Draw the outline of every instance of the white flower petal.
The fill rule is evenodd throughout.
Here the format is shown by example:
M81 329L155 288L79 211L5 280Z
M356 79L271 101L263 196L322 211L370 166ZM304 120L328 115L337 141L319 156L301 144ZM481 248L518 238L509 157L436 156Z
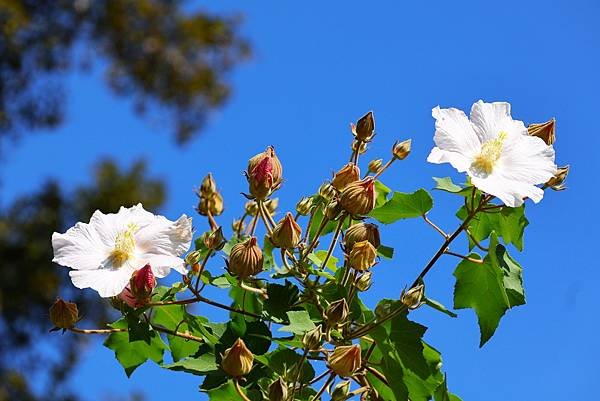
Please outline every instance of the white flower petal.
M142 228L135 234L136 243L141 252L148 252L165 255L174 256L180 256L188 250L191 244L192 236L191 218L183 214L177 221L173 222L165 218L158 219L152 224Z
M142 266L148 263L151 267L154 274L158 279L166 276L170 273L171 268L182 274L186 274L185 263L183 259L172 255L150 253L147 253L140 255L139 260L143 262Z
M91 288L97 291L102 298L110 297L119 295L128 283L134 270L124 267L113 269L85 270L86 271L76 270L70 271L69 274L74 285L78 288Z
M460 153L443 150L437 147L434 147L429 155L427 159L428 162L433 163L439 164L444 163L450 163L457 171L462 172L467 171L473 161L469 158Z
M541 184L546 182L555 175L557 171L557 167L554 162L555 154L553 147L548 145L540 138L529 136L521 136L510 141L506 142L496 168L499 174L509 180L531 184Z
M432 116L436 119L435 128L434 141L437 147L441 150L460 154L470 159L476 155L481 150L481 142L474 131L472 126L465 114L460 110L454 108L442 109L438 106L432 110Z
M507 179L499 175L493 174L485 178L475 177L471 177L471 182L479 189L500 199L506 206L513 207L520 207L523 203L523 199L527 197L538 203L543 197L543 190L531 184Z
M527 135L527 131L522 121L513 120L511 116L511 107L509 103L505 102L484 103L480 100L474 103L471 110L470 119L474 130L482 143L491 140L496 139L498 135L501 131L507 133L509 137L517 135Z
M97 269L105 260L108 254L109 250L93 227L88 224L82 223L77 223L74 227L70 228L66 233L62 234L55 232L52 236L52 244L54 255L53 262L75 269L82 270L86 270Z

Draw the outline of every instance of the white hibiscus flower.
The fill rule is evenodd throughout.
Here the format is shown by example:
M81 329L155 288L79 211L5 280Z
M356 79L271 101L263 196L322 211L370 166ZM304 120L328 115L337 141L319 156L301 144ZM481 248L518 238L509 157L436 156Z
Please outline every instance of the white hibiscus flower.
M74 285L79 288L91 288L97 291L101 297L118 296L128 283L133 273L149 263L156 278L166 276L172 268L181 273L185 273L185 263L180 257L189 249L192 237L191 219L184 215L174 222L162 216L157 216L143 209L142 204L129 208L121 207L117 214L104 214L99 211L94 212L88 224L80 222L63 234L55 232L52 237L54 256L53 262L72 268L69 273Z
M542 139L528 135L527 130L522 121L513 120L510 113L510 104L505 102L485 103L481 100L472 105L470 119L460 110L454 108L444 109L437 107L432 110L432 116L436 119L434 141L436 145L426 160L433 163L449 163L460 172L467 172L471 179L472 184L482 191L497 197L508 207L518 207L523 203L523 199L527 197L537 203L543 198L543 190L535 185L544 183L554 176L557 170L554 160L555 155L553 147L546 144Z

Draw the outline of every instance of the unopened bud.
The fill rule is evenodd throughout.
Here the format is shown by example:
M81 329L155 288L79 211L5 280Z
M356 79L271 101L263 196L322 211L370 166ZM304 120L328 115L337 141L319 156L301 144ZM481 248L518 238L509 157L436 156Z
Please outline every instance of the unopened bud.
M273 198L264 202L264 207L265 205L266 210L270 215L274 215L276 212L277 208L279 204L279 199L277 198Z
M283 219L278 222L273 229L270 237L273 244L276 247L284 249L291 249L296 247L300 241L302 231L300 227L296 222L292 214L288 212Z
M296 205L296 211L301 215L305 216L309 214L313 207L313 202L312 197L303 197Z
M553 145L555 142L555 120L554 118L544 123L530 124L527 129L529 135L541 138L547 145Z
M320 196L327 200L330 200L334 198L336 194L335 188L330 184L328 183L323 183L320 187L318 191Z
M59 328L66 329L73 327L79 319L78 309L76 304L71 302L65 301L58 297L55 302L51 306L49 309L49 315L50 319L54 326Z
M210 213L212 216L216 216L221 215L224 209L223 198L219 192L214 192L213 194L206 196L201 196L198 203L197 210L200 215L206 216Z
M226 240L223 233L222 227L219 227L218 229L207 234L204 239L204 242L208 249L215 251L222 249L226 243Z
M372 283L372 273L369 271L367 271L359 277L355 282L355 286L357 290L362 292L366 291L371 287Z
M353 268L359 271L364 271L369 269L375 264L377 255L377 250L369 241L365 240L354 244L348 258L349 265Z
M557 172L545 185L556 191L560 191L566 189L565 182L569 172L570 166L566 165L566 166L557 168Z
M381 159L374 159L376 160L372 160L368 165L368 171L374 174L378 173L381 168L382 168L383 164L383 160Z
M331 395L331 401L345 401L347 398L349 394L350 388L350 381L346 380L341 382L337 384L333 391Z
M332 200L327 206L325 209L324 214L328 220L335 220L339 216L342 211L342 207L338 201Z
M256 215L258 212L258 206L255 200L249 200L245 205L245 213L250 216L256 216Z
M185 259L184 259L187 265L192 266L199 263L202 259L202 252L198 250L196 250L191 252L186 255Z
M242 220L238 219L237 219L232 222L232 230L236 233L241 233L245 228L245 224Z
M410 309L415 309L422 305L422 300L424 293L424 285L420 284L406 291L402 291L401 298L400 296L400 301Z
M354 182L350 184L345 188L340 197L340 203L343 209L352 215L355 216L365 215L371 212L375 208L376 192L374 184L375 182L372 177L368 177L362 180Z
M235 378L241 377L246 375L252 370L254 357L251 351L246 346L244 342L241 338L238 338L231 348L226 349L226 350L222 356L221 367L227 374Z
M361 365L361 349L359 344L348 346L337 346L329 355L327 361L328 366L338 375L342 377L348 377L354 374L358 370Z
M209 197L217 191L216 184L214 179L211 173L209 173L203 180L201 184L200 190L200 194L205 197Z
M346 320L349 312L348 305L345 298L342 298L332 303L326 308L325 313L326 317L329 324L334 325L341 323Z
M371 110L367 113L357 121L356 125L351 124L351 128L352 132L356 139L363 142L367 142L371 140L374 134L375 125L373 112Z
M363 222L352 225L348 228L344 236L344 247L347 252L351 251L355 243L366 240L368 241L377 249L380 245L380 236L379 231L377 225L370 223L361 223Z
M332 181L331 180L331 185L339 191L343 191L347 185L360 179L360 169L353 163L348 163L337 172L336 172Z
M404 160L409 154L411 150L411 143L412 141L413 140L410 139L394 144L393 149L393 156L398 159L400 160Z
M306 332L305 333L302 339L303 344L305 349L309 351L315 351L319 349L321 345L323 333L322 332L321 325L319 325L313 329Z
M269 401L286 401L288 397L288 388L286 384L283 380L281 375L276 381L272 382L268 389L268 397Z
M156 285L156 280L151 268L150 264L146 264L145 266L133 273L128 285L123 289L119 296L123 301L133 308L137 308L145 305L150 301L152 293Z
M257 237L251 237L244 242L236 244L231 250L227 266L230 273L241 279L243 279L257 274L261 272L263 267L263 256L261 248L257 244Z
M282 166L276 155L273 147L269 146L265 151L256 155L249 160L248 167L246 174L249 184L249 190L251 195L258 200L265 200L274 190L278 189L282 181Z

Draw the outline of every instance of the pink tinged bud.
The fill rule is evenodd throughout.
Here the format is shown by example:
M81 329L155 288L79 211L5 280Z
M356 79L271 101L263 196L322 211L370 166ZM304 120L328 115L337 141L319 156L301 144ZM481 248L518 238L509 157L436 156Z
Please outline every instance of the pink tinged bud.
M145 266L133 273L129 283L119 296L126 303L133 308L135 308L143 306L149 302L153 291L156 285L156 280L151 268L150 264L146 264Z
M255 198L259 200L263 200L279 187L282 179L282 167L280 162L276 155L273 147L269 146L265 151L256 155L249 160L247 173L250 189L250 194Z
M355 216L365 215L369 213L374 209L376 197L375 182L372 177L368 177L360 181L356 181L348 185L344 190L340 196L340 204L342 208L352 215Z

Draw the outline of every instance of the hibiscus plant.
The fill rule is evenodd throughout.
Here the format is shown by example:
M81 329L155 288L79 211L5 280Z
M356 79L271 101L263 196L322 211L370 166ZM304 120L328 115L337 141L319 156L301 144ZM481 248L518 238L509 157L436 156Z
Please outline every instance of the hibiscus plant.
M145 211L141 204L108 215L96 210L88 223L78 223L63 234L53 234L54 263L69 267L71 280L77 288L93 288L119 311L122 317L105 328L79 328L77 305L58 298L49 311L56 330L107 335L104 345L112 350L128 376L149 359L166 368L204 377L200 388L212 400L381 400L444 401L460 399L449 391L439 352L422 339L426 327L409 319L412 310L428 306L455 318L456 314L431 298L426 289L426 276L444 254L456 258L454 309L473 308L479 320L481 346L491 338L506 310L525 303L521 266L506 250L509 244L522 251L523 232L527 223L524 201L540 202L546 189L562 190L569 167L557 168L554 161L554 121L527 126L511 117L509 103L477 103L473 104L469 118L461 110L433 108L435 123L434 147L427 160L433 163L448 163L468 176L461 186L446 178L436 178L436 189L454 194L460 203L458 228L447 232L427 217L433 205L432 197L424 188L412 193L394 192L381 182L382 174L410 154L411 140L395 143L388 161L372 160L362 176L358 162L376 133L371 111L352 125L352 149L349 162L311 196L300 199L294 212L277 214L276 191L282 190L283 168L272 146L250 159L245 173L248 183L246 209L230 228L223 228L218 221L224 203L211 174L207 175L198 191L198 214L207 219L210 229L193 239L192 219L184 215L175 221ZM440 243L435 245L431 259L401 293L379 301L372 311L360 298L370 288L379 258L392 258L393 248L381 244L378 224L389 224L408 218L420 218L440 234ZM230 315L227 322L216 322L194 313L193 304L224 310ZM174 269L180 279L170 286L157 286L157 278L164 278ZM468 252L457 252L455 240L461 236L468 240ZM229 302L218 301L227 290Z

